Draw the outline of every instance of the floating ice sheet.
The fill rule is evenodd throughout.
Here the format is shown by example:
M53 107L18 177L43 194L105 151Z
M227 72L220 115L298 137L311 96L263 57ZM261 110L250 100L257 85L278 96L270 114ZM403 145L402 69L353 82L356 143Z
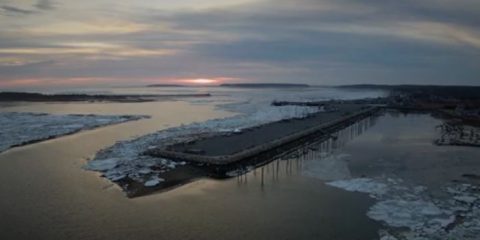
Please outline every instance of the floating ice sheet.
M384 183L378 182L368 178L356 178L358 179L340 180L339 180L327 183L327 185L333 186L335 187L344 189L348 191L360 192L372 194L373 196L382 195L386 193L387 191L387 185Z
M147 116L112 116L90 115L57 115L38 113L1 112L0 113L0 152L4 151L12 147L24 145L74 133L80 131L118 123L145 118Z
M367 214L370 218L384 223L387 227L392 227L391 231L392 235L388 232L384 231L380 235L381 239L472 239L477 239L480 234L480 188L469 184L456 184L452 183L442 189L447 196L442 198L434 197L430 194L426 188L422 186L407 186L402 180L383 177L373 179L365 178L348 179L330 182L326 184L350 191L364 192L377 199L377 201L369 210ZM397 232L392 228L404 227L410 230Z

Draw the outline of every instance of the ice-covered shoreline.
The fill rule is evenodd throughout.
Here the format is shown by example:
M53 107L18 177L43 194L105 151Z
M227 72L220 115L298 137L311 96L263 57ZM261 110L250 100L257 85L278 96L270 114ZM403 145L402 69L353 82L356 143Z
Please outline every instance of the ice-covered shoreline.
M14 112L0 112L0 153L11 148L26 145L75 133L80 131L92 129L109 125L147 118L149 116L117 115L111 116L90 114L88 115L73 114L65 115L57 115L42 113Z

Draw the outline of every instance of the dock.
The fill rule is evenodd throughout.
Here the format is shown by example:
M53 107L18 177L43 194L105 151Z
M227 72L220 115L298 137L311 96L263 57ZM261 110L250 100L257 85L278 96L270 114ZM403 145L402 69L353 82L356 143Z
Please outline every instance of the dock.
M298 142L301 142L313 137L327 136L336 131L375 114L381 109L380 107L361 104L344 104L336 106L338 110L330 112L321 112L305 118L285 120L268 124L245 130L240 133L216 136L197 140L192 142L178 144L166 147L149 150L146 154L153 156L214 166L222 167L244 163L247 160L260 156L264 156L266 153L282 151Z

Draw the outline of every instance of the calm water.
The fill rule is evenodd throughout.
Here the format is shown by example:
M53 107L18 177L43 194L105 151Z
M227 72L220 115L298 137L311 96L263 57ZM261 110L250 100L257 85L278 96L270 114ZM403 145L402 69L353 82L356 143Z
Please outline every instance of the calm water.
M232 115L208 105L193 105L186 102L169 102L122 104L113 103L75 104L30 104L1 108L2 111L28 111L58 113L146 114L154 116L150 119L102 128L8 151L0 155L0 215L0 239L352 239L375 239L382 224L370 220L365 214L374 201L364 194L348 192L324 185L324 180L333 180L339 177L374 176L385 173L392 174L418 182L428 182L431 186L440 181L458 177L455 173L474 169L474 163L480 153L477 149L450 147L445 148L432 145L435 135L434 126L441 122L426 115L386 115L376 120L367 120L338 133L338 140L307 146L295 153L236 178L220 181L203 179L168 192L135 199L127 199L119 188L92 172L82 170L81 166L99 150L122 140L185 123ZM326 158L340 159L344 155L348 156L347 160L334 161L327 174L323 171ZM459 166L446 177L444 166Z
M442 187L451 182L468 182L462 175L467 174L478 174L480 170L480 148L472 147L444 146L438 146L433 143L441 134L434 128L442 123L442 120L434 118L427 114L412 114L406 115L395 112L390 112L378 119L373 127L349 144L342 148L341 152L348 156L346 160L352 177L358 177L362 176L375 177L384 175L395 178L400 178L412 185L422 185L428 187L433 194ZM470 182L476 184L480 182Z
M82 170L81 166L97 151L112 144L116 141L148 133L152 131L185 123L230 115L207 106L192 105L184 102L162 102L134 104L31 104L1 109L9 111L32 111L58 113L152 114L153 118L84 132L50 141L11 150L0 155L0 191L4 194L0 200L0 239L206 239L370 239L375 238L378 224L368 219L364 213L372 201L364 195L351 193L325 186L322 182L311 178L306 178L301 175L299 160L278 161L245 176L224 181L201 180L166 193L128 200L116 186L101 178L95 173Z

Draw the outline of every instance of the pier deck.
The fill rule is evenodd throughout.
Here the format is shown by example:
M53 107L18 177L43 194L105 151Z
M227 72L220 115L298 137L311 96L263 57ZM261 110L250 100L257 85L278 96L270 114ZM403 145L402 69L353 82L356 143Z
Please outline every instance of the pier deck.
M223 135L202 139L189 143L178 144L162 149L155 149L148 152L149 155L186 161L218 165L226 165L239 162L244 159L251 158L255 156L291 143L303 138L307 138L311 135L324 132L326 134L330 133L329 129L343 125L347 125L374 114L379 108L361 104L343 104L336 106L339 111L318 113L306 118L286 120L272 123L249 129L237 134Z

